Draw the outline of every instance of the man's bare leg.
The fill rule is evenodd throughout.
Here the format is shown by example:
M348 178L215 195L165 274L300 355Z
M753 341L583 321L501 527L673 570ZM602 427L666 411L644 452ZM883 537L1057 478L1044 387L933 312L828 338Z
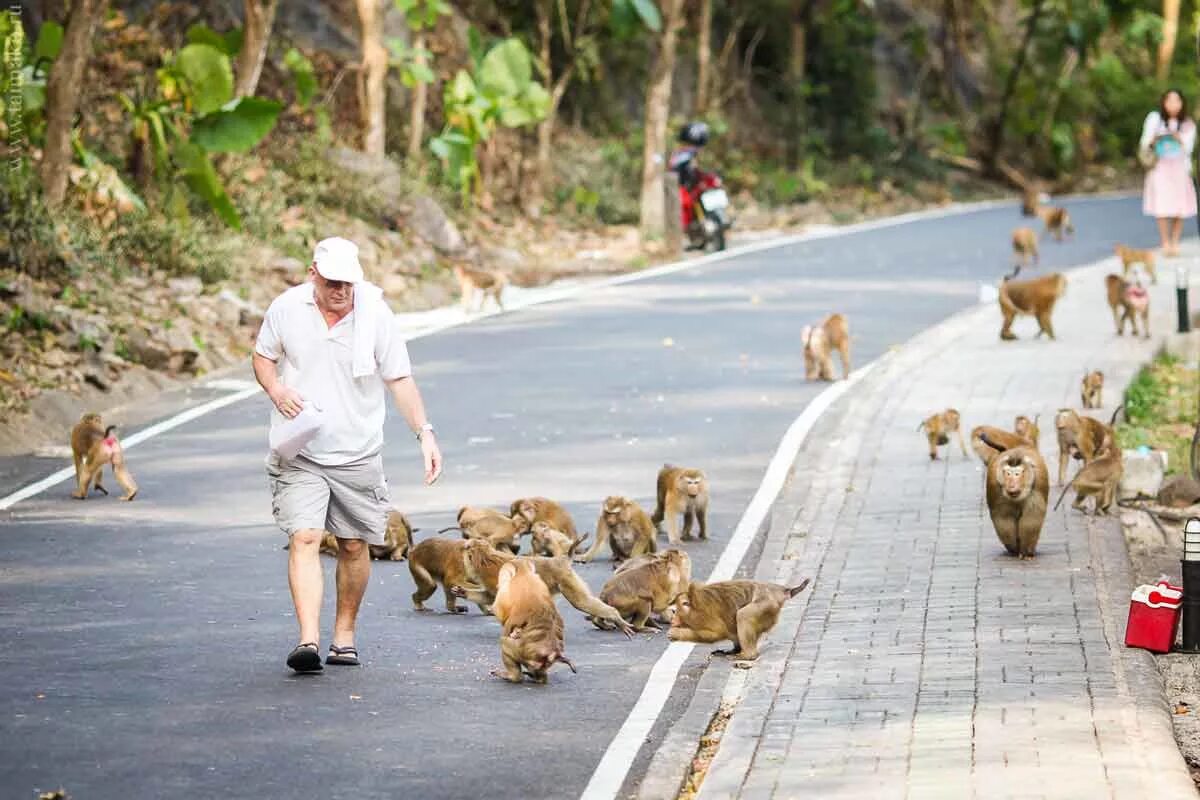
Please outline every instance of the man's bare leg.
M369 551L365 541L356 539L338 539L339 551L336 575L337 595L337 608L332 643L340 647L353 647L357 615L369 581L370 569Z
M288 579L299 627L299 643L319 643L319 617L323 592L323 577L320 560L319 549L323 531L314 529L302 529L293 533L289 550Z

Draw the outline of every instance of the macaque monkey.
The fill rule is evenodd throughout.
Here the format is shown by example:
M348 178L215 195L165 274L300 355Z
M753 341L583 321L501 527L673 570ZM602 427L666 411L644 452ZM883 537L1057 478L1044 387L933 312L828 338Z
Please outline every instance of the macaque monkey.
M1152 284L1157 284L1155 254L1153 250L1147 249L1134 249L1118 243L1114 248L1116 255L1121 259L1124 277L1128 279L1131 268L1136 264L1142 265L1149 276Z
M601 601L613 607L638 631L655 630L659 627L650 617L665 611L690 584L691 568L690 558L683 550L671 549L654 555L636 566L618 571L605 583L599 595ZM599 627L607 629L608 623L593 616L591 621Z
M677 610L668 632L670 640L709 643L730 640L734 646L729 650L715 649L713 654L737 656L744 660L755 660L758 656L758 641L774 627L784 604L803 590L811 582L806 579L798 585L791 587L750 580L732 580L708 584L692 583L676 602Z
M1037 233L1030 227L1019 227L1013 230L1011 240L1016 261L1017 273L1031 262L1036 265L1039 261Z
M503 627L499 641L504 670L492 673L514 683L522 683L526 674L536 683L546 683L548 668L560 661L576 672L575 666L564 654L564 624L548 589L529 562L516 559L500 568L496 598L492 609Z
M990 515L996 534L1008 552L1024 560L1034 558L1048 504L1049 478L1045 463L1036 449L1022 446L1005 451L991 461L987 468L986 499Z
M1123 335L1125 323L1129 321L1133 336L1138 336L1138 318L1141 318L1144 338L1149 338L1149 294L1142 283L1140 267L1135 267L1133 281L1128 281L1114 274L1107 275L1105 279L1108 304L1112 313L1118 336Z
M104 426L101 416L95 413L85 413L73 428L70 438L78 489L71 495L77 499L86 499L90 489L94 488L107 496L108 492L102 485L103 466L111 464L115 479L125 491L125 495L119 499L126 501L132 501L138 492L138 487L125 465L122 447L115 434L116 426Z
M1056 240L1062 242L1064 234L1073 235L1075 230L1067 208L1048 206L1038 208L1037 214L1042 220L1045 226L1045 232L1053 234Z
M384 545L369 544L368 549L371 559L399 561L405 560L411 545L414 530L404 515L395 509L389 512ZM336 556L340 553L336 537L330 532L326 532L321 541L320 552Z
M1039 326L1038 337L1045 333L1051 339L1055 338L1051 318L1054 305L1066 290L1067 280L1061 273L1053 273L1048 275L1023 281L1016 281L1006 278L1001 284L999 290L999 302L1004 322L999 336L1004 340L1012 340L1018 338L1010 330L1015 317L1022 314L1033 316L1037 319Z
M569 556L573 555L582 542L577 542L566 534L554 528L544 521L538 521L532 525L531 552L535 555L550 557ZM587 539L586 535L582 538Z
M456 614L467 613L467 608L457 604L456 597L463 596L477 605L481 613L487 614L493 597L480 589L472 588L463 589L471 586L464 563L464 553L470 542L461 539L429 538L420 542L411 549L408 560L410 571L416 587L411 599L417 611L425 611L424 603L436 590L439 582L442 586L448 612Z
M1014 426L1014 433L1032 443L1035 449L1039 446L1040 432L1037 422L1041 415L1035 415L1035 419L1031 420L1025 415L1019 415L1015 417Z
M572 606L592 619L601 619L622 631L628 638L632 633L632 629L617 610L598 599L591 591L587 584L573 569L568 557L537 557L523 556L519 560L531 562L551 594L561 594ZM455 592L460 596L466 596L471 590L475 590L494 599L498 586L498 577L501 567L517 558L505 551L495 549L482 540L475 540L467 543L463 556L468 584Z
M972 448L986 466L999 454L1008 450L1019 447L1037 447L1034 443L1025 437L994 426L978 426L971 431L970 438Z
M1067 491L1073 487L1077 493L1072 507L1082 511L1087 497L1095 497L1093 515L1109 514L1116 495L1119 482L1123 474L1122 454L1119 448L1110 447L1083 467L1063 490L1055 506L1055 511L1059 507Z
M574 541L576 547L582 541L572 518L562 505L545 497L528 497L516 500L510 506L510 515L515 519L519 517L526 521L526 529L530 530L533 524L540 521L545 522L551 527L566 534Z
M843 378L847 378L851 370L848 324L843 314L835 313L816 326L804 326L801 333L804 351L806 380L834 380L832 354L835 349L838 353L842 366Z
M461 530L464 539L484 539L496 547L510 549L514 554L520 551L520 537L529 531L529 525L525 518L514 515L506 516L501 512L489 508L465 506L459 509L457 517L457 529ZM455 529L447 528L440 532Z
M504 309L501 297L504 289L508 282L507 276L503 272L496 270L485 270L469 268L461 264L455 264L453 268L454 274L460 285L460 301L464 310L470 310L472 300L477 294L479 298L476 310L481 310L488 296L493 299L500 310Z
M1104 378L1103 371L1094 370L1086 373L1082 379L1081 390L1081 404L1083 408L1100 408L1103 404L1102 397Z
M931 460L936 460L938 456L937 447L948 444L950 440L949 435L953 432L958 439L963 455L967 456L967 449L960 430L961 421L960 414L956 409L949 408L944 411L933 415L922 421L918 427L918 431L924 429L929 444L929 456Z
M1161 505L1173 508L1185 508L1200 503L1200 482L1186 476L1177 475L1166 480L1160 489L1157 496L1157 502Z
M580 563L590 562L607 543L614 562L620 562L630 558L656 552L657 548L655 523L636 502L622 496L609 496L605 500L596 524L595 539L590 549L576 560Z
M1115 447L1115 436L1112 428L1097 420L1081 415L1070 409L1060 409L1055 418L1055 425L1059 449L1058 482L1061 486L1065 481L1066 469L1069 458L1073 457L1083 461L1085 466L1106 450ZM1114 422L1120 407L1113 415Z
M707 513L709 501L709 489L705 473L699 469L678 467L665 463L657 475L656 498L656 508L650 520L659 530L665 518L669 543L677 544L682 540L690 540L693 517L698 524L699 539L707 540ZM683 527L681 535L679 527L679 514L683 514Z

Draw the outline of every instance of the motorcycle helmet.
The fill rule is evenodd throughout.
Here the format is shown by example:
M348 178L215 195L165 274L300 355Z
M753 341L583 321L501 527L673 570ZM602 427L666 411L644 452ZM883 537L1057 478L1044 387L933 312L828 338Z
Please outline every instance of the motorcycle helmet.
M703 122L698 121L685 124L680 130L678 138L680 142L699 147L706 145L709 138L709 128L707 124Z

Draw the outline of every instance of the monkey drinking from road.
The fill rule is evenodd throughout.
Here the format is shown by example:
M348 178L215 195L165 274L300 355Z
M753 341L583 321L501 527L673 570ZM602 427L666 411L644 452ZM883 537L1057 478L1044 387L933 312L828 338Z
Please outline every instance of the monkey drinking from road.
M700 469L678 467L665 463L658 473L656 485L656 508L650 520L659 530L665 519L669 544L677 544L683 539L690 540L693 518L698 525L698 537L707 540L707 513L709 502L709 488L705 473ZM683 517L682 535L679 529L679 517L682 513Z
M1059 298L1065 293L1067 282L1065 277L1059 273L1052 274L1023 281L1017 281L1006 278L1001 284L999 290L999 300L1003 321L1000 337L1004 340L1012 340L1017 338L1011 331L1012 323L1018 315L1027 315L1035 317L1039 326L1038 336L1045 334L1051 339L1055 338L1051 317L1054 306Z
M453 268L454 274L460 285L460 301L464 309L469 310L473 299L478 296L477 310L481 310L488 297L492 298L499 309L503 311L502 294L508 282L507 276L502 271L476 269L467 267L461 264L455 264Z
M805 363L805 375L807 380L834 380L832 354L836 350L839 354L844 378L848 377L851 370L848 324L845 317L839 313L834 313L816 326L804 326L801 332Z
M1107 299L1119 336L1123 335L1126 322L1130 324L1133 336L1139 336L1138 319L1141 318L1144 338L1149 338L1149 294L1144 285L1140 268L1135 266L1132 280L1128 281L1114 274L1107 275L1105 279Z
M1033 448L1023 446L1003 451L987 465L986 499L991 519L997 536L1008 552L1023 560L1034 559L1048 504L1049 479L1045 464L1039 453Z
M588 563L607 544L612 554L613 561L618 563L626 559L657 551L656 528L650 517L636 502L622 496L611 496L606 498L596 524L595 539L590 549L577 559L580 563Z
M1102 397L1104 378L1103 371L1094 370L1085 373L1081 383L1081 404L1083 408L1099 408L1103 405Z
M535 683L546 683L548 668L559 662L566 664L574 674L576 668L564 653L564 623L545 584L528 561L517 559L503 566L499 571L497 591L493 611L503 627L499 641L504 670L492 673L511 682L520 683L527 674Z
M1134 249L1118 243L1114 249L1116 254L1122 262L1123 276L1128 279L1131 270L1134 266L1140 264L1149 276L1152 284L1157 284L1155 255L1154 251L1149 249Z
M601 601L614 608L639 631L657 629L658 625L651 619L652 615L663 613L690 584L691 566L690 558L683 550L671 549L650 556L636 566L618 570L604 585L599 595ZM609 623L593 616L590 620L599 627L609 629Z
M125 465L122 446L115 434L116 426L104 426L101 416L95 413L85 413L73 428L70 438L76 476L77 489L72 496L78 499L86 499L90 489L94 488L107 496L107 491L102 484L103 467L110 463L115 478L126 493L120 500L132 501L138 492L138 487Z
M1023 268L1031 263L1037 264L1039 260L1037 233L1030 227L1020 227L1013 230L1011 238L1012 247L1016 261L1016 268L1017 274Z
M1056 511L1069 489L1074 488L1077 494L1071 507L1083 511L1087 497L1095 497L1093 515L1109 514L1116 496L1118 486L1123 473L1122 453L1119 448L1110 447L1083 467L1063 490L1055 506Z
M676 600L676 612L668 632L670 640L709 643L731 640L734 646L728 650L713 650L714 654L736 656L744 660L755 660L758 656L758 645L760 638L774 627L784 604L803 590L811 582L807 579L792 587L750 580L723 581L709 584L691 583L686 591Z
M1115 435L1111 427L1099 421L1080 414L1071 409L1059 409L1055 419L1055 425L1059 449L1058 484L1064 484L1068 459L1073 458L1083 461L1085 466L1106 450L1115 447ZM1113 414L1114 423L1120 407Z
M961 421L960 414L956 409L949 408L944 411L930 416L920 423L918 431L923 429L928 440L930 460L935 460L938 456L938 446L949 444L951 432L956 435L963 455L967 456L967 449L960 430Z

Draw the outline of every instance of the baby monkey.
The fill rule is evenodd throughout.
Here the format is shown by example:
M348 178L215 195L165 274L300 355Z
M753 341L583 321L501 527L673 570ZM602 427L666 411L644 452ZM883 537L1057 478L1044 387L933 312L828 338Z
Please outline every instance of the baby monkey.
M928 440L930 460L938 459L938 447L949 443L951 433L955 434L959 442L963 455L967 456L967 450L960 428L961 420L959 412L953 408L949 408L944 411L933 415L922 421L918 427L918 431L923 429Z
M117 426L104 426L101 416L95 413L85 413L74 427L70 436L77 482L77 488L72 497L85 500L92 486L107 496L108 492L101 483L104 464L111 464L115 478L126 493L120 500L132 501L138 492L138 487L125 465L122 448L114 432Z
M1094 370L1086 373L1082 379L1081 390L1081 404L1083 408L1100 408L1103 404L1102 396L1104 379L1103 371Z
M758 658L758 645L760 638L774 627L784 604L803 590L811 582L806 579L798 585L791 587L750 580L723 581L709 584L691 583L686 591L676 601L677 610L668 633L670 640L708 643L730 640L734 645L732 649L712 651L718 655L734 655L746 661Z

